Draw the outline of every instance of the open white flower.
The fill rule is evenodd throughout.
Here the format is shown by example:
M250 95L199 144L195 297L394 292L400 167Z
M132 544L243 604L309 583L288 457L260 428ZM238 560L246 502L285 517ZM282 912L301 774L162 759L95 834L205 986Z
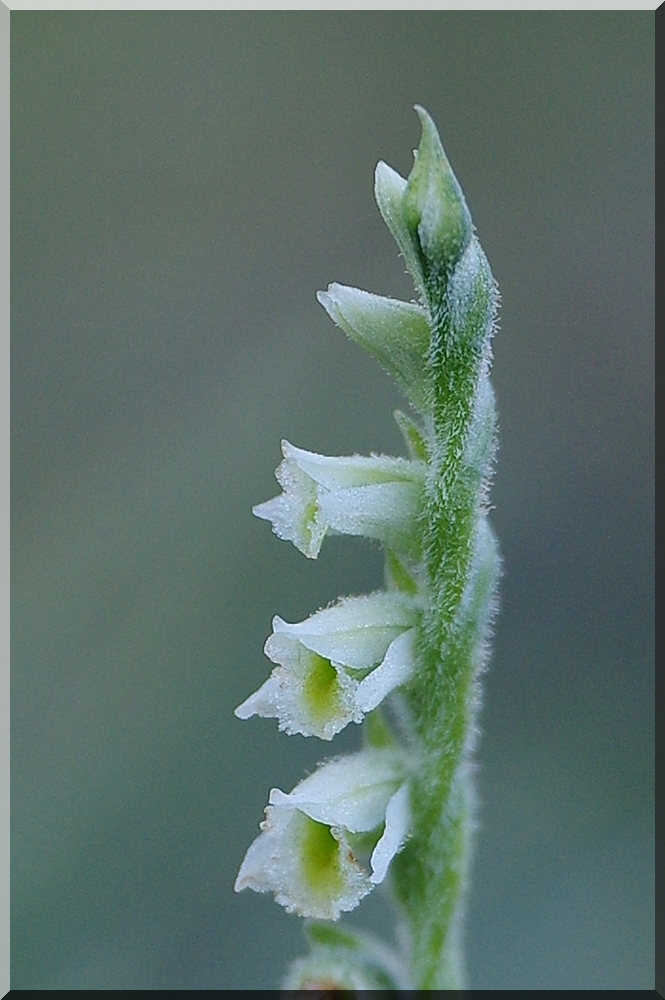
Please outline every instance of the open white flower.
M299 623L290 624L275 616L272 633L265 645L265 654L277 665L266 682L234 711L241 720L255 715L279 719L279 728L290 734L314 735L329 740L350 722L359 723L365 714L378 706L389 693L412 676L415 661L414 642L419 609L413 599L397 592L380 592L369 595L345 599Z
M277 468L275 475L283 490L282 494L253 508L254 515L272 522L274 532L282 539L289 540L309 558L316 558L326 533L358 535L379 540L397 550L411 551L416 543L417 526L422 509L426 466L422 462L385 456L328 457L296 448L285 440L281 442L284 459Z
M342 912L352 910L371 889L385 878L390 862L408 837L410 818L407 787L404 782L404 763L401 754L390 750L367 749L351 756L329 762L298 784L289 795L272 788L260 834L247 851L235 883L236 892L248 887L260 892L272 891L277 901L289 912L320 919L337 919ZM354 855L351 842L353 835L378 831L383 830L372 853L369 873Z

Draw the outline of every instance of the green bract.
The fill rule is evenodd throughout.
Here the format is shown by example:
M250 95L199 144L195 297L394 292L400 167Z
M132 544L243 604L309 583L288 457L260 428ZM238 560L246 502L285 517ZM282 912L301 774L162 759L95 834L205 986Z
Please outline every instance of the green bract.
M287 795L273 788L261 833L245 855L235 887L269 891L290 911L319 920L333 920L354 907L378 883L388 880L401 928L398 945L384 946L365 936L318 924L310 928L312 954L294 965L285 984L291 989L459 989L465 986L460 930L468 873L473 804L471 762L479 700L479 675L486 661L489 626L495 607L499 559L487 512L496 434L495 402L489 375L498 293L460 188L428 112L417 106L423 135L407 180L381 162L375 172L376 201L410 272L420 303L401 302L333 283L317 297L335 323L391 374L419 416L395 413L410 458L379 456L325 457L282 442L283 460L276 472L283 494L254 508L256 515L272 522L274 532L314 559L328 534L361 535L379 542L385 550L385 591L341 600L293 626L276 617L264 650L275 666L267 681L235 711L242 720L254 715L276 718L282 730L329 740L350 722L362 724L366 749L324 764ZM396 712L383 712L391 700Z

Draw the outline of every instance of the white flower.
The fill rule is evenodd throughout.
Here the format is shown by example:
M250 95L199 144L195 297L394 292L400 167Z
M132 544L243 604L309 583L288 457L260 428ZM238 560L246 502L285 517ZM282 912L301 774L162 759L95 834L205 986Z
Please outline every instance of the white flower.
M337 919L342 912L352 910L373 887L384 879L390 862L403 845L408 834L410 817L402 756L395 751L369 749L350 756L329 762L299 783L289 795L272 788L260 834L247 851L235 883L236 892L248 887L260 892L270 891L287 911L319 919ZM371 856L369 873L354 855L351 841L354 835L378 831L384 828Z
M243 720L255 715L279 719L279 728L290 734L314 735L329 740L350 722L360 723L364 714L375 708L393 689L407 681L413 673L415 628L418 618L418 608L413 599L396 592L380 592L369 595L345 599L299 623L290 624L275 616L272 633L265 645L265 654L277 665L266 682L234 711Z
M289 540L309 558L317 558L324 537L328 532L369 537L383 542L394 549L412 551L416 542L417 526L422 510L426 465L421 462L385 456L328 457L296 448L287 441L282 441L283 460L276 470L276 477L283 490L281 495L254 507L253 514L272 522L274 532L282 539Z

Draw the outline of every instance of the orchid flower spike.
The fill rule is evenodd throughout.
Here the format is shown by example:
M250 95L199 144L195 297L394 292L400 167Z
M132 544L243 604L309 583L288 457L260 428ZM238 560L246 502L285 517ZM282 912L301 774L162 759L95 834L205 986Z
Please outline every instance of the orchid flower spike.
M253 508L255 516L271 521L274 533L314 560L327 534L362 536L383 545L385 558L384 590L342 599L294 624L275 616L264 650L274 668L263 684L234 710L241 720L255 715L277 719L280 731L330 740L350 723L362 724L364 750L323 764L288 793L272 788L259 834L245 854L234 888L270 893L290 912L321 921L335 921L387 878L398 915L396 945L379 944L350 930L321 924L309 928L311 954L295 963L285 981L287 990L456 990L465 988L460 931L468 873L474 801L472 756L476 742L480 678L486 662L500 562L488 515L496 435L495 399L489 378L498 293L461 190L429 114L417 106L423 134L407 179L380 162L375 173L375 199L414 283L418 302L401 302L335 283L317 295L320 303L348 337L378 360L405 394L415 413L394 412L409 458L379 455L328 457L282 442L283 459L275 472L282 494ZM381 711L390 696L394 712Z

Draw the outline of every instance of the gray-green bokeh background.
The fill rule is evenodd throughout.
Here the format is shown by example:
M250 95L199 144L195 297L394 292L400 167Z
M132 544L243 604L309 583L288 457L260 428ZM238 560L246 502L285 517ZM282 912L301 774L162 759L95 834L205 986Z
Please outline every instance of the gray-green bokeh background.
M653 989L652 580L653 12L304 12L45 12L12 14L13 624L13 989L271 989L303 946L300 923L264 896L231 891L236 869L257 828L270 785L289 789L331 746L278 734L273 721L236 721L231 710L268 675L262 648L274 613L296 621L342 593L359 593L380 583L379 552L357 540L333 539L312 564L250 515L251 505L274 495L280 438L331 454L402 449L390 412L401 401L386 376L330 323L313 294L333 280L400 297L413 294L372 197L373 168L380 157L406 175L419 134L412 103L424 103L436 120L501 288L503 304L494 375L502 426L493 515L505 558L501 607L482 720L479 832L468 928L470 979L475 989ZM383 901L376 893L352 917L383 923ZM355 746L357 730L337 745Z

